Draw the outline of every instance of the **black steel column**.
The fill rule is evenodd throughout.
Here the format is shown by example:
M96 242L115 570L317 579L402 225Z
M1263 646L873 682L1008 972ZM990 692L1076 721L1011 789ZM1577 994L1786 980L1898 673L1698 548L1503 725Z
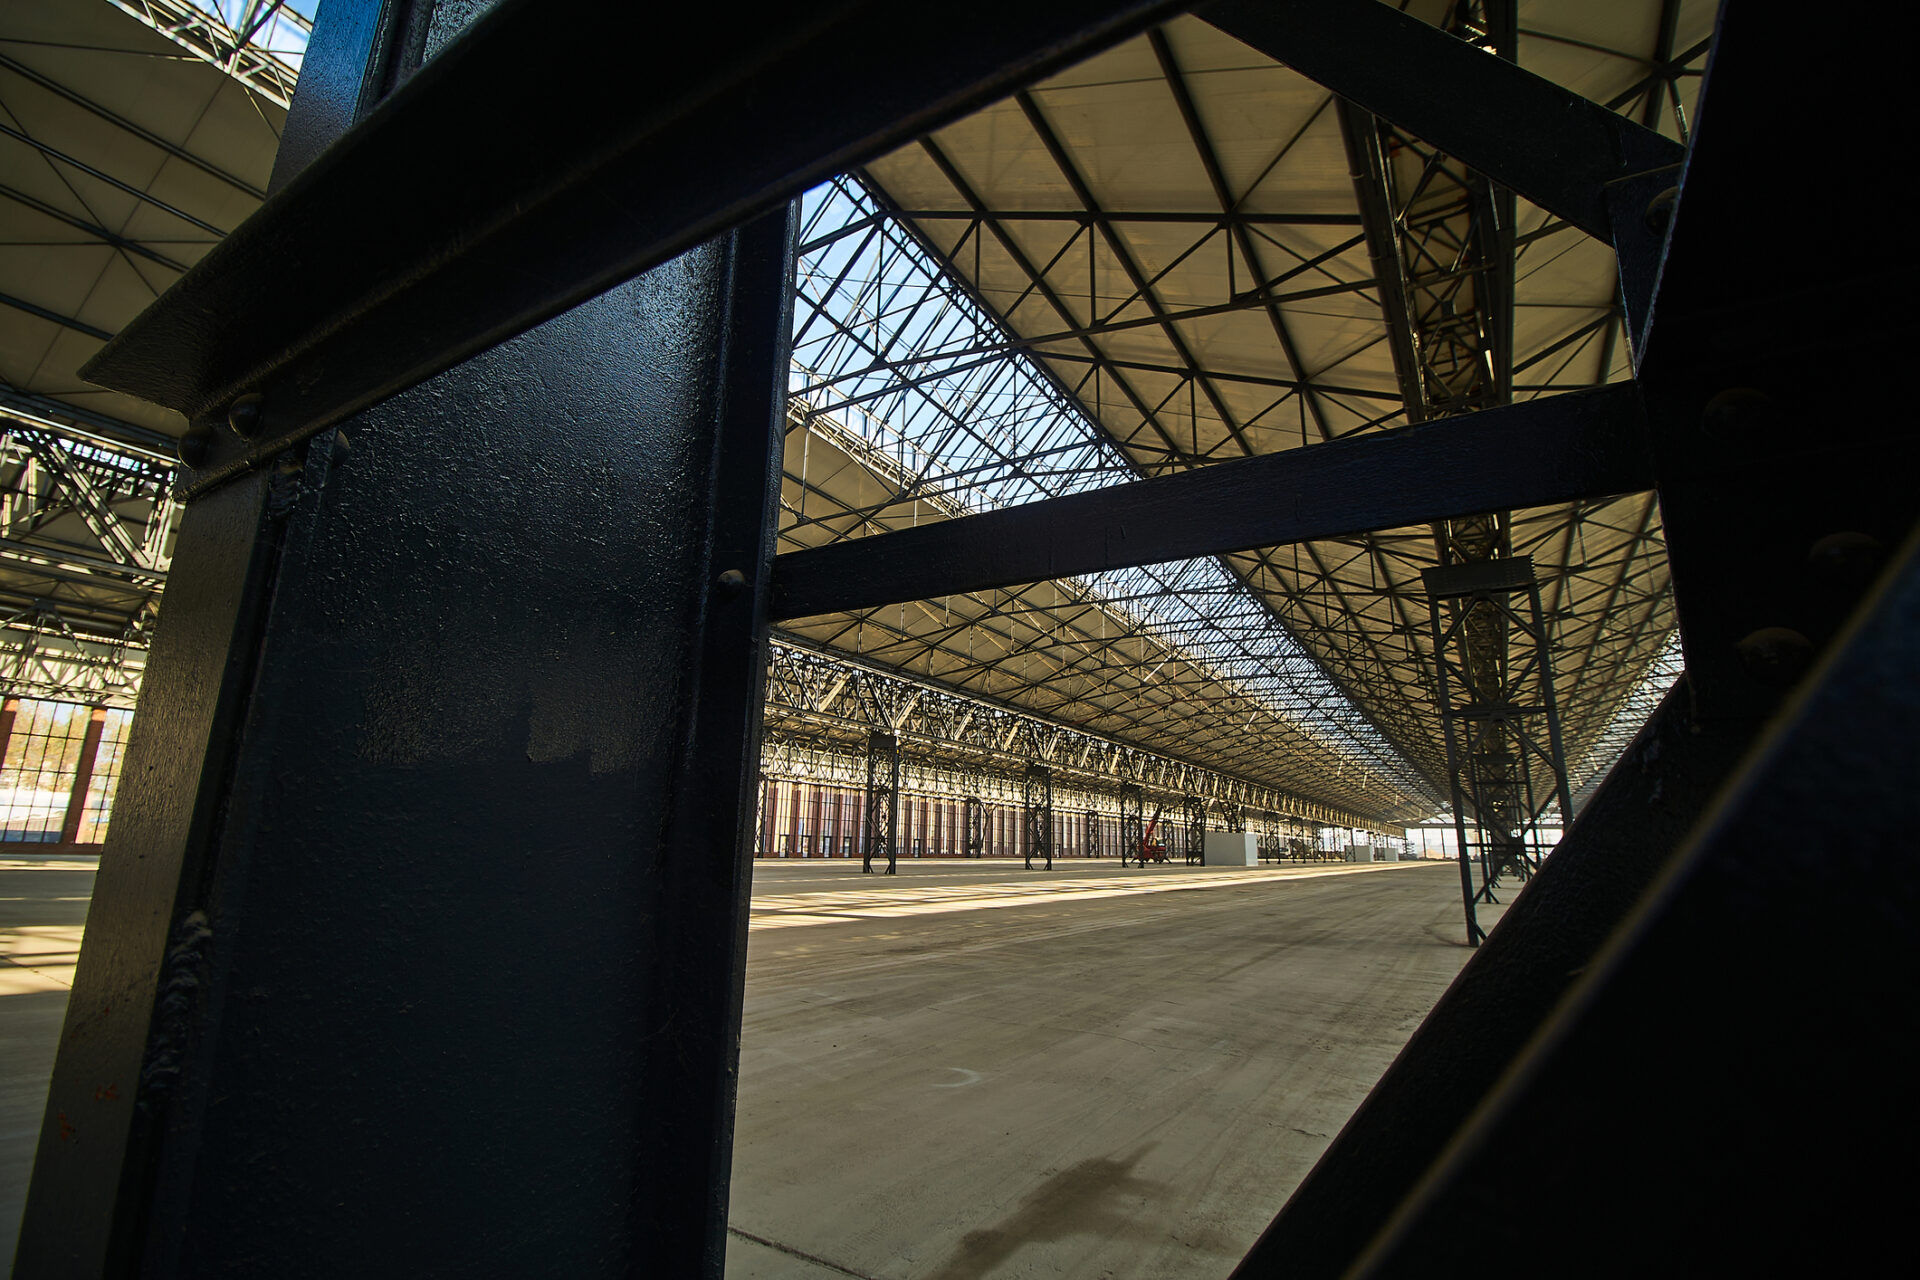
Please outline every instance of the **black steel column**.
M984 806L978 795L967 795L964 802L964 848L966 857L978 858L983 856L986 839Z
M1551 666L1550 642L1529 557L1466 561L1424 571L1445 738L1469 944L1477 946L1485 936L1476 919L1475 902L1498 902L1493 893L1509 870L1525 880L1538 870L1548 850L1540 829L1549 806L1558 805L1563 832L1572 820ZM1477 859L1482 867L1478 887L1473 883L1472 864Z
M1054 841L1051 772L1045 765L1032 764L1027 767L1023 779L1024 816L1026 825L1025 869L1034 870L1036 860L1040 861L1043 869L1053 870Z
M1088 808L1085 813L1085 856L1090 858L1101 856L1103 841L1100 825L1101 815L1097 809Z
M381 404L262 468L212 488L188 507L89 921L21 1237L18 1276L719 1274L723 1249L745 918L745 873L792 275L790 223L784 213L695 250ZM294 116L316 95L352 101L383 60L377 6L328 0ZM364 35L343 58L332 37Z
M1201 797L1189 795L1183 799L1183 812L1186 841L1185 859L1188 865L1200 865L1204 859L1204 837L1206 829L1206 801Z
M875 732L869 735L866 762L865 819L862 873L872 873L877 859L885 859L884 874L897 873L899 788L900 765L897 740L893 735Z
M1121 788L1119 800L1120 807L1119 832L1122 865L1144 865L1144 795L1141 787L1136 784L1129 784Z

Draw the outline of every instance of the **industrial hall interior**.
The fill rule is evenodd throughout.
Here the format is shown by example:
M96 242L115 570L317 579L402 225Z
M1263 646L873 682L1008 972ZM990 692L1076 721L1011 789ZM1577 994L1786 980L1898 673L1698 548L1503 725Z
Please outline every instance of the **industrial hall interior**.
M1920 776L1920 485L1902 386L1920 270L1894 245L1907 44L1874 21L1745 0L983 0L942 10L861 0L738 10L581 0L0 0L0 1250L21 1280L240 1277L1223 1280L1884 1274L1909 1253L1920 1050L1920 839L1902 814Z

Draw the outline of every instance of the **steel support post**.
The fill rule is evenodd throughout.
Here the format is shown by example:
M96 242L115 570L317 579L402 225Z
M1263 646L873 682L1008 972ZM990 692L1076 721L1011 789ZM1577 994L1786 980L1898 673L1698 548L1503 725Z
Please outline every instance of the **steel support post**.
M393 398L190 503L132 737L56 1064L15 1267L21 1276L720 1274L745 936L747 846L790 319L792 233L784 211L712 241ZM293 115L330 101L368 106L390 40L377 5L328 0ZM595 537L613 509L628 536ZM381 191L365 190L365 217L378 219ZM533 946L502 946L505 924Z
M1118 826L1122 867L1144 865L1144 792L1138 784L1127 784L1121 788L1119 795L1119 819Z
M967 795L964 801L964 851L967 858L978 858L983 856L986 842L986 816L981 799L976 795Z
M1085 831L1084 852L1087 857L1092 858L1101 856L1104 844L1100 824L1102 816L1097 809L1089 808L1084 813Z
M1040 869L1053 870L1054 849L1052 771L1044 765L1029 764L1023 776L1023 809L1026 831L1025 869L1034 870L1036 861L1041 863Z
M884 861L884 874L897 873L898 844L900 760L897 739L891 734L872 732L867 741L865 787L865 815L862 872L873 873L876 862Z
M1204 859L1204 840L1206 829L1206 802L1202 797L1187 795L1183 801L1184 834L1186 843L1185 860L1189 865L1200 865Z
M1502 876L1510 872L1524 880L1538 870L1548 850L1541 830L1548 806L1558 806L1562 832L1572 820L1551 666L1551 646L1529 557L1466 560L1424 572L1448 766L1469 944L1477 946L1486 936L1476 919L1475 903L1493 903ZM1474 884L1473 862L1480 863L1479 883Z

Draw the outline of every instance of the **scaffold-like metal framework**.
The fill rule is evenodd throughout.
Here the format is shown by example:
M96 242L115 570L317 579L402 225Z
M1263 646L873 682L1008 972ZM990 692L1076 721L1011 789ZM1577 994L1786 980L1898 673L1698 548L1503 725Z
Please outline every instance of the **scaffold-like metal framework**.
M1026 870L1053 870L1055 849L1054 800L1051 771L1044 765L1032 764L1025 770L1022 782L1022 816L1025 824L1024 859Z
M897 873L901 765L897 739L893 735L876 731L867 736L864 806L865 823L862 844L862 872L873 873L879 863L884 873L891 875Z
M1204 844L1207 827L1207 802L1203 797L1189 795L1183 798L1182 808L1185 861L1191 865L1200 864L1204 858Z
M1125 94L1099 90L1110 121L1155 137L1167 168L1220 206L1217 213L1134 192L1089 168L1108 123L1069 126L1102 61L1040 84L991 112L819 188L805 198L780 546L791 551L1210 464L1214 460L1415 422L1608 379L1623 370L1617 306L1604 286L1580 285L1601 302L1527 311L1527 292L1606 278L1604 265L1566 262L1567 228L1402 130L1324 94L1298 93L1295 72L1260 64L1259 38L1242 31L1233 74L1272 101L1278 146L1258 173L1233 171L1244 144L1212 106L1222 31L1180 19L1102 57L1141 76ZM1430 656L1418 620L1418 570L1460 552L1478 525L1307 541L1289 548L1102 572L786 624L800 642L1319 803L1352 826L1428 817L1446 798ZM1489 517L1494 545L1541 561L1549 622L1564 652L1562 697L1576 785L1598 779L1674 672L1658 520L1650 496ZM307 20L296 9L260 0L217 12L187 0L128 0L119 7L272 101L297 71ZM131 700L155 604L107 641L23 599L16 620L40 635L11 653L23 690ZM1697 19L1664 9L1654 74L1618 86L1613 104L1684 137L1687 92L1705 50ZM1497 52L1552 61L1576 46L1515 24L1501 4L1457 3L1431 20ZM1019 136L1070 199L1045 208L983 180L980 125L990 118L1003 141ZM1290 168L1337 144L1351 181L1307 192ZM261 189L223 157L190 156L230 203ZM210 245L232 216L168 205L157 212ZM42 138L38 166L88 163ZM796 735L805 698L769 716ZM78 112L108 133L144 127ZM1549 333L1538 316L1564 314L1573 327ZM152 428L113 418L120 441ZM1247 359L1292 374L1250 373Z
M1131 787L1176 802L1189 794L1271 811L1307 824L1384 830L1384 825L1367 815L1287 793L1246 776L1208 768L994 702L781 637L770 648L761 771L769 778L845 782L862 777L870 736L879 732L895 739L905 776L915 789L934 795L1014 797L1030 765L1051 769L1055 787L1069 786L1084 795L1121 796Z
M1146 856L1197 852L1210 806L1251 808L1289 848L1321 812L1316 849L1436 812L1447 792L1445 687L1551 652L1568 778L1588 805L1240 1264L1244 1275L1526 1274L1576 1241L1594 1274L1698 1256L1718 1272L1869 1272L1900 1251L1914 1105L1916 916L1906 792L1920 771L1920 553L1903 421L1883 387L1915 345L1914 266L1879 235L1904 215L1873 127L1902 118L1907 48L1889 37L1814 57L1821 22L1759 1L1079 0L927 10L863 0L760 15L563 0L328 0L290 117L250 85L238 54L279 8L219 0L231 47L183 49L156 3L8 5L0 14L0 390L8 406L125 444L180 441L182 529L121 788L70 996L20 1237L21 1273L352 1271L382 1239L376 1271L590 1270L612 1258L674 1276L724 1267L757 771L872 792L874 744L886 741L887 804L976 795L1005 827L1043 770L1059 817L1116 805ZM1428 573L1523 562L1536 573L1525 617L1461 621L1457 664L1420 616ZM58 457L79 541L45 535L5 584L114 557L113 528ZM1801 270L1779 271L1783 174L1797 164L1842 227ZM764 715L772 645L808 657ZM431 1157L440 1230L418 1232L420 1163ZM33 439L24 506L48 499L47 440ZM472 951L504 919L549 945ZM1476 787L1525 785L1488 751ZM1503 1205L1499 1246L1461 1229ZM1681 653L1686 675L1633 733ZM1343 884L1357 904L1391 876Z
M312 18L316 0L106 0L284 110L289 105L312 31Z
M799 454L789 445L787 547L810 547L1254 454L1384 430L1618 379L1627 372L1610 262L1578 233L1417 138L1249 56L1266 33L1177 21L817 192L808 202L795 358ZM1326 538L1135 574L1115 600L1301 729L1277 736L1273 760L1342 785L1438 802L1446 786L1419 572L1466 555L1531 555L1538 565L1563 663L1562 706L1574 760L1596 770L1617 755L1619 710L1645 686L1671 682L1658 663L1672 627L1657 511L1640 495ZM1088 715L1114 703L1075 704L1081 674L1106 675L1084 652L1109 638L1057 625L1086 611L1056 582L804 623L806 632L915 670L950 670L1018 701L1037 666L1051 698ZM1706 49L1703 13L1665 6L1649 53L1607 91L1612 103L1677 138ZM1565 67L1578 33L1520 28L1510 5L1452 4L1426 17L1501 56ZM1100 156L1148 136L1168 181L1136 190L1100 169ZM1327 154L1339 154L1350 176L1320 189L1303 179ZM1180 726L1199 738L1215 700L1192 699ZM1002 626L1012 641L983 655L975 619ZM1200 600L1206 617L1166 629L1160 613ZM863 462L859 501L845 502L834 479ZM966 626L967 653L942 653L949 629ZM1252 126L1254 94L1269 94L1274 118ZM1212 97L1231 81L1239 114L1223 113Z
M1530 562L1523 558L1481 558L1430 570L1424 575L1429 599L1468 942L1477 946L1486 936L1477 921L1476 903L1494 904L1503 876L1529 880L1573 817L1559 725L1550 646ZM1549 838L1548 809L1557 810Z
M7 694L124 707L133 706L170 560L176 506L171 495L173 464L164 455L0 404L0 612L0 686Z
M1120 814L1119 833L1122 866L1143 864L1144 814L1144 792L1138 784L1128 783L1120 789Z

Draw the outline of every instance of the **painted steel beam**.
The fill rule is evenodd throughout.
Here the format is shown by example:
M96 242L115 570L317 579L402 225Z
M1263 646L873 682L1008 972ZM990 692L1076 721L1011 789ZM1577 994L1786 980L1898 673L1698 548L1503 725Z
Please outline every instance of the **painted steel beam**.
M1653 487L1653 472L1642 441L1642 413L1637 387L1623 385L1533 401L1414 428L1289 450L783 555L775 560L772 608L776 618L796 618L1265 546L1348 535L1489 511L1639 491Z
M1681 164L1683 147L1624 117L1376 0L1225 0L1198 11L1212 25L1453 156L1599 239L1611 238L1604 185L1637 173Z
M879 155L1178 10L1169 0L1068 0L1044 6L998 0L953 13L856 0L742 19L731 6L691 6L670 13L587 0L506 0L408 81L232 234L82 371L89 379L205 420L243 394L263 395L258 436L271 450L371 405L796 195L817 181ZM370 199L378 199L379 237L365 235ZM788 96L804 85L808 109L794 112ZM563 78L529 74L528 68L565 66Z

